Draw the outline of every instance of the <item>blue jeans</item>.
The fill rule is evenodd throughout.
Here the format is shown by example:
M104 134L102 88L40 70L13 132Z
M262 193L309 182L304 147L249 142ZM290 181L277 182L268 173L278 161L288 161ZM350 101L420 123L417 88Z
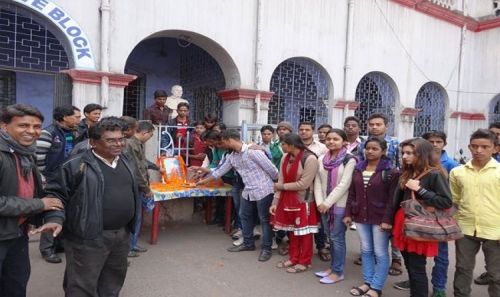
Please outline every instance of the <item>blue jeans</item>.
M371 288L379 290L383 288L388 275L390 262L388 249L389 245L389 232L382 231L378 225L356 223L357 231L360 238L362 263L362 269L364 282L370 284Z
M151 202L153 200L147 198L142 194L140 194L141 204L141 208L137 213L135 220L134 228L134 232L130 237L130 250L132 250L137 247L137 243L141 228L142 218L142 207L144 207L146 212L150 212L153 208L150 208ZM154 209L154 205L153 203L153 207Z
M331 265L331 271L338 276L342 276L344 273L344 269L346 254L346 244L345 237L346 227L342 221L344 216L343 214L336 214L333 218L333 226L330 230L330 241Z
M448 254L448 242L440 242L438 248L438 255L434 257L434 266L432 270L432 277L431 282L433 286L434 290L442 290L442 291L446 289L447 277L449 263Z
M253 229L255 225L254 213L256 207L262 230L262 250L266 250L271 251L272 239L273 233L270 224L270 219L269 208L272 202L274 194L270 194L260 200L256 201L250 201L244 198L241 199L240 210L240 216L242 227L242 231L244 240L243 244L249 247L254 245Z
M241 222L239 213L240 207L240 202L242 198L241 196L242 192L242 188L241 188L239 183L235 182L232 186L232 193L231 191L233 201L234 211L234 228L238 229L242 229Z
M317 251L326 248L327 234L326 230L328 230L328 215L326 214L320 214L320 226L318 232L319 233L314 233L314 239Z

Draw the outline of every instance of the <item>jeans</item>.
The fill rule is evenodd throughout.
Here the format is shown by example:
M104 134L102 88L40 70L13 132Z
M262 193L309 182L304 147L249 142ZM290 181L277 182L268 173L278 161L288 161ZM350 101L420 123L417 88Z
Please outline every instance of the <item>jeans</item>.
M379 225L365 224L356 223L357 231L360 238L362 263L362 269L364 282L370 284L371 288L379 290L383 288L388 275L390 262L388 249L389 245L389 235L391 234L380 229Z
M328 229L327 216L326 214L320 214L320 227L318 231L318 233L314 233L314 240L316 247L317 250L325 249L326 245L327 237L326 230Z
M257 201L250 201L244 198L241 199L240 210L240 217L242 225L242 231L244 240L243 244L249 247L254 245L253 227L255 226L254 211L256 207L258 216L259 217L262 229L262 250L266 250L271 251L272 239L273 234L270 223L270 219L269 208L272 202L274 194L270 194Z
M428 288L428 279L426 271L426 256L416 254L403 251L402 253L403 259L404 257L405 266L408 272L410 285L410 297L429 297Z
M135 215L136 218L134 226L134 233L130 234L130 250L132 250L137 247L137 241L139 238L139 234L141 233L142 215L142 207L140 207L140 208L136 210ZM149 199L147 199L142 193L140 196L141 201L141 205L142 205L146 204Z
M438 248L438 255L434 257L434 266L432 270L432 277L431 282L433 286L434 290L445 291L446 287L449 262L448 255L448 242L440 242Z
M461 297L478 296L476 295L471 295L471 285L473 277L473 272L475 265L475 258L481 246L485 257L486 270L490 277L490 281L488 287L488 292L489 296L500 296L500 244L498 240L488 240L467 235L463 238L455 241L456 251L456 267L454 281L454 297Z
M333 218L333 226L330 231L330 243L331 265L331 271L338 276L342 276L344 274L344 270L346 254L346 243L345 239L346 225L342 222L344 215L342 214L335 214Z
M19 297L25 297L27 285L30 275L31 269L29 257L28 236L23 234L21 237L7 240L0 240L0 296Z
M232 193L231 191L233 201L234 209L234 220L233 225L234 223L234 228L238 229L242 229L241 222L239 212L240 209L242 189L239 182L234 182L232 186Z

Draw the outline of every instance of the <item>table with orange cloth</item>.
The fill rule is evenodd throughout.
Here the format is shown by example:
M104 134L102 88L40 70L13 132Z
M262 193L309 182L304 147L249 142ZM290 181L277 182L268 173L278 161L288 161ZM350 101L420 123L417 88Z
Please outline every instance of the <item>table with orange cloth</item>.
M213 184L205 186L195 187L190 187L187 185L179 185L173 186L160 183L152 183L151 185L155 206L152 215L152 222L150 242L152 244L156 244L159 230L160 204L161 202L175 199L179 199L195 197L204 197L208 198L225 197L226 201L225 208L225 222L224 229L228 234L231 230L232 198L231 194L232 186L225 184ZM213 199L207 199L207 205L205 217L208 224L212 221L212 207Z

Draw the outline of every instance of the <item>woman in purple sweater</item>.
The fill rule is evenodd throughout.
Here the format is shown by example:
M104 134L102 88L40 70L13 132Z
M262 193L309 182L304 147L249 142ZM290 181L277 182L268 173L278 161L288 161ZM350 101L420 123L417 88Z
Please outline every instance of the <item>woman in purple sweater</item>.
M387 144L385 140L373 136L365 142L365 160L357 164L354 171L346 206L344 223L349 226L354 220L361 243L362 268L364 283L357 287L353 287L349 293L354 296L380 297L389 269L389 255L388 251L390 231L392 227L393 209L392 201L399 177L398 169L393 168L391 160L386 157Z

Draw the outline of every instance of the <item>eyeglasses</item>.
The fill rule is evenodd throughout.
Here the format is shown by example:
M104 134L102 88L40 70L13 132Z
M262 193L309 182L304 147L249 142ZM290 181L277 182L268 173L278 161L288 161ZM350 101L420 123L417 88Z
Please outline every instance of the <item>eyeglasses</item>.
M108 144L114 144L112 143L121 144L125 141L125 138L124 137L120 138L115 138L101 139Z

